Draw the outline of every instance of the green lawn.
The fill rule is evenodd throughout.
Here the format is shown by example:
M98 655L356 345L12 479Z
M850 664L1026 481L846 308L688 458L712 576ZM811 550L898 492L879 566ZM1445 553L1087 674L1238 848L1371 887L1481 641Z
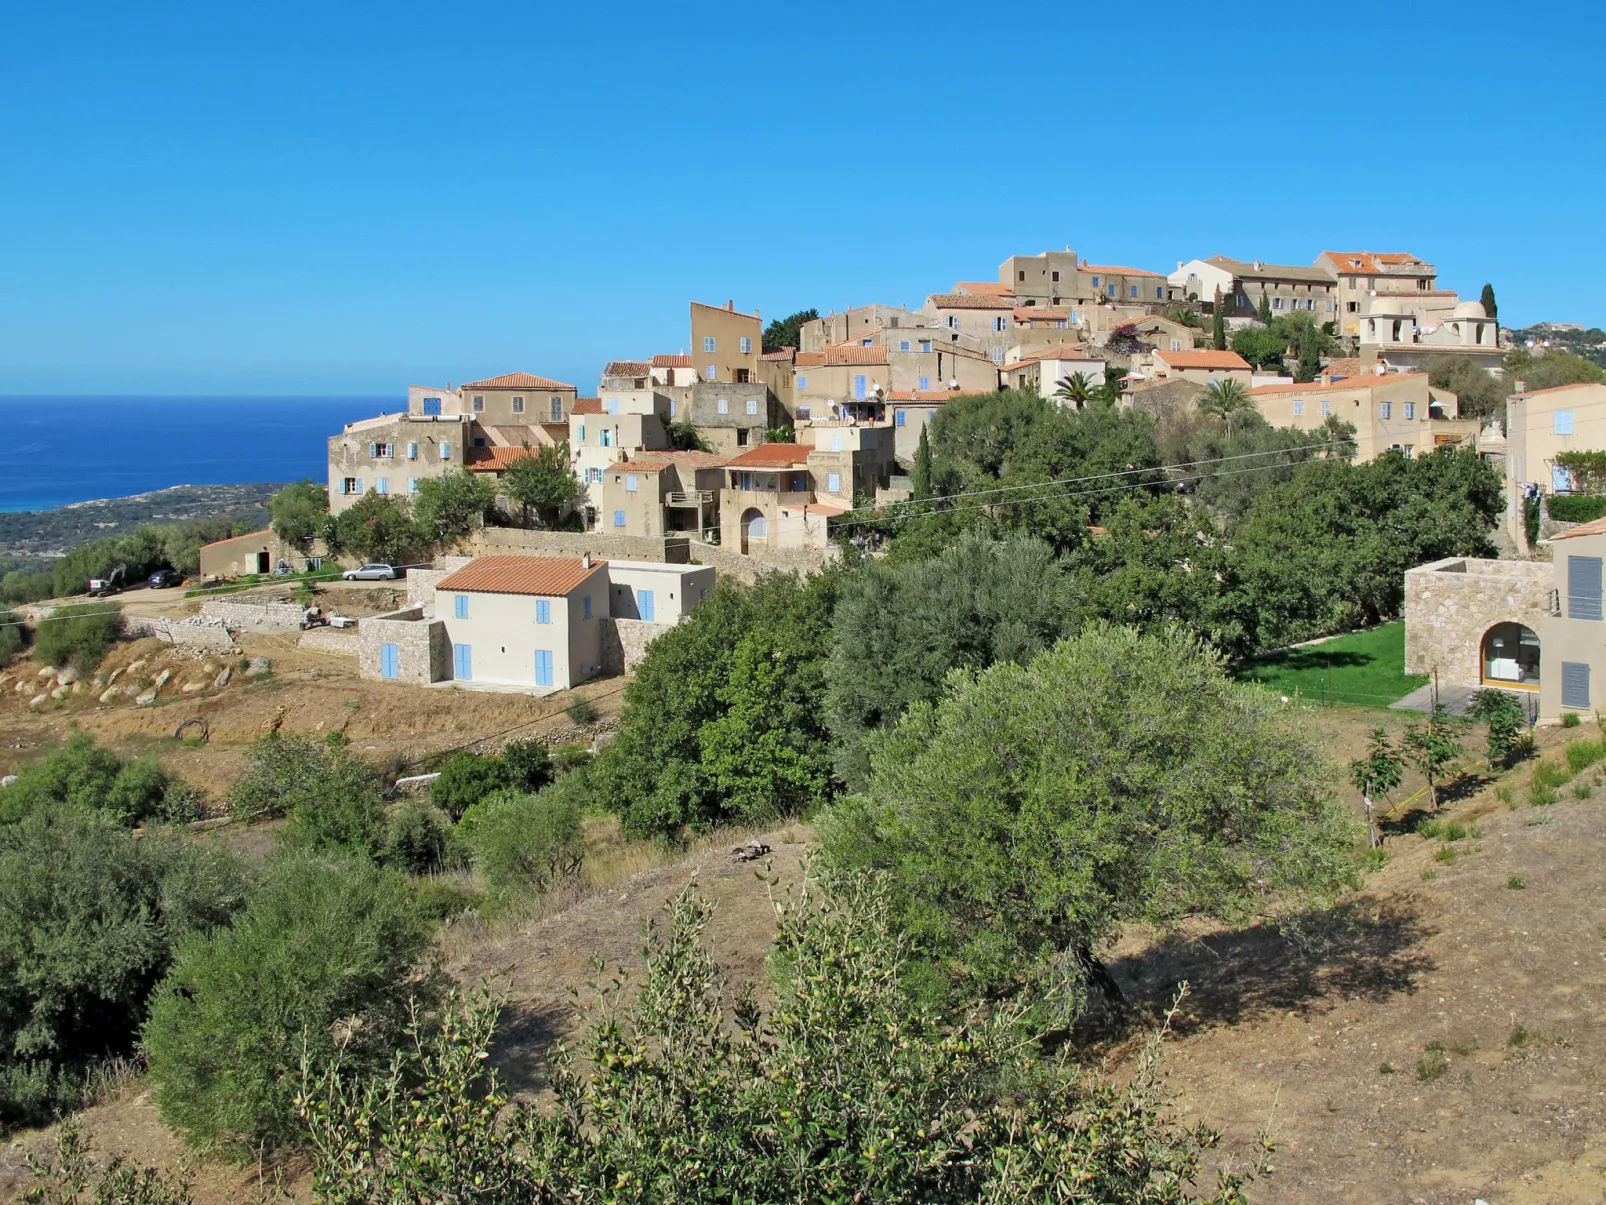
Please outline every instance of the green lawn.
M1233 672L1238 681L1258 683L1288 697L1298 694L1308 700L1361 707L1385 708L1428 680L1425 676L1404 674L1404 623L1392 623L1370 630L1337 637L1320 644L1293 649L1243 663Z

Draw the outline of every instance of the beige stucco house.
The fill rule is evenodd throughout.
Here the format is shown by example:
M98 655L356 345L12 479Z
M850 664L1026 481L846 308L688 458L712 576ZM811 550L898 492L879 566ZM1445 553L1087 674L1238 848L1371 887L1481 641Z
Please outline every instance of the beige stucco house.
M1182 379L1205 385L1218 381L1235 381L1248 391L1252 383L1252 369L1248 362L1233 351L1193 350L1191 346L1186 349L1156 348L1152 354L1155 376L1167 379Z
M1318 430L1332 417L1355 426L1356 460L1364 463L1393 448L1411 457L1446 444L1471 445L1481 427L1477 419L1459 419L1457 395L1430 386L1427 374L1366 374L1335 380L1328 377L1310 383L1269 385L1251 389L1248 394L1262 416L1273 426Z
M1332 274L1320 267L1274 264L1258 260L1242 261L1219 255L1182 263L1166 278L1176 299L1213 304L1219 292L1224 318L1249 320L1256 317L1262 294L1275 317L1301 310L1312 315L1319 324L1337 320L1338 282Z
M1408 253L1337 252L1324 251L1316 259L1315 266L1336 280L1337 332L1340 336L1359 337L1362 316L1367 312L1369 298L1374 295L1427 293L1435 290L1436 272L1434 266Z
M722 307L694 302L689 303L693 365L704 382L749 383L759 381L758 360L762 350L762 321L758 310L750 314L735 310L733 301Z
M600 472L591 494L598 511L593 524L601 532L616 535L656 537L674 533L691 533L706 539L719 525L718 500L723 481L721 471L729 457L709 452L660 450L628 453Z
M1541 493L1570 493L1574 483L1554 462L1561 451L1606 451L1606 384L1577 384L1515 394L1507 400L1506 461L1508 480L1518 488L1533 483Z
M800 444L773 443L754 448L730 460L724 468L725 479L720 498L721 541L723 546L746 555L761 555L770 549L823 548L829 544L827 522L851 506L851 499L822 500L816 493L816 479L810 467L815 448ZM844 483L839 470L836 485L839 491Z

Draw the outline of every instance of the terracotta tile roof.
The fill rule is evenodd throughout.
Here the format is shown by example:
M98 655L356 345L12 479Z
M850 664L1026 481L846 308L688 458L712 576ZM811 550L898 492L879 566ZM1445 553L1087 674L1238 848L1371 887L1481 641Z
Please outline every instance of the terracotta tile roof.
M928 304L940 309L964 309L1009 310L1014 308L1014 300L1012 296L1003 296L961 293L948 293L928 295Z
M1332 359L1326 367L1326 371L1333 377L1351 377L1360 375L1363 371L1362 363L1358 357Z
M964 393L964 390L916 390L900 391L894 390L887 393L888 400L900 402L927 402L940 403Z
M972 281L956 281L953 291L985 296L1013 297L1013 286L998 282Z
M490 389L527 389L538 390L547 389L574 390L575 386L522 372L517 372L482 380L465 383L459 387L460 392L477 388Z
M593 560L588 569L579 558L560 558L502 555L479 557L438 583L437 590L547 596L566 596L607 565L605 561Z
M1546 395L1576 389L1598 387L1596 383L1589 383L1585 382L1550 387L1545 389L1528 391L1518 396L1525 398Z
M1062 321L1069 321L1070 317L1069 311L1023 306L1018 306L1013 311L1014 318L1018 321L1024 321L1040 319Z
M775 351L762 353L760 357L762 361L778 362L782 361L790 362L798 350L790 345Z
M802 509L805 515L820 515L826 517L835 517L845 513L850 508L843 506L826 503L811 503L803 505Z
M1162 274L1126 266L1083 264L1077 269L1082 272L1115 275L1163 278Z
M668 462L653 458L617 462L608 466L606 471L610 472L619 471L638 471L646 473L658 472L669 467Z
M693 368L692 356L683 354L677 355L657 354L652 357L651 368Z
M1406 374L1384 374L1366 373L1339 381L1335 381L1325 386L1318 382L1261 386L1248 390L1249 396L1267 396L1279 394L1367 388L1408 380L1428 378L1426 373Z
M1102 358L1078 345L1064 344L1035 350L1018 363L1041 360L1082 360L1102 362ZM1015 366L1007 364L1003 366L1006 370Z
M650 370L653 366L652 361L622 360L608 362L603 369L602 377L644 377L650 374Z
M505 471L512 462L534 454L534 450L521 447L504 447L469 448L465 464L468 469L479 472Z
M1606 517L1587 522L1565 531L1553 535L1549 538L1554 540L1602 534L1606 534Z
M651 455L654 460L665 461L700 469L722 467L728 463L729 457L721 454L697 450L654 451Z
M884 346L865 347L858 344L840 344L829 347L825 352L813 353L798 353L793 362L797 367L829 365L884 365L888 363L888 349Z
M1325 251L1321 254L1328 258L1341 273L1382 273L1385 268L1411 265L1430 266L1408 253L1335 252Z
M577 398L576 402L571 411L575 415L598 414L603 412L600 396L595 398Z
M769 469L804 466L813 448L804 445L784 443L764 443L727 461L726 468Z
M1229 369L1250 370L1250 364L1233 351L1201 350L1175 351L1157 350L1153 354L1169 367L1185 369Z
M1290 265L1272 264L1262 261L1257 269L1253 261L1243 261L1219 255L1210 257L1203 262L1230 272L1239 279L1260 280L1287 280L1332 285L1333 277L1321 268Z

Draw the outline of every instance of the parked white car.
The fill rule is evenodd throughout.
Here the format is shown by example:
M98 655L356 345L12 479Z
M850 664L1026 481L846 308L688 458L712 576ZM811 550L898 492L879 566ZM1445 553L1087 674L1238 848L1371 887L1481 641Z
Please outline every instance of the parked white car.
M399 576L398 571L389 564L377 563L369 563L354 569L344 571L341 577L345 580L392 580Z

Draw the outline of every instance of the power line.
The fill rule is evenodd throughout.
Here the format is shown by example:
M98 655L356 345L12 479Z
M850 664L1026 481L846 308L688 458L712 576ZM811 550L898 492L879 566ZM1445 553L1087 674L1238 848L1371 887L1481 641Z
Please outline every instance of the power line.
M123 608L120 604L93 610L75 610L71 615L53 615L42 617L37 623L123 613ZM238 593L275 583L259 583L254 586L229 586L205 587L186 592L182 599L172 600L178 603L201 594L226 593ZM335 580L343 571L337 570L327 574L295 577L283 580L288 584ZM34 603L0 603L0 610L12 610L18 607L38 605ZM54 605L57 609L91 607L88 603L59 603ZM28 625L21 621L0 623L0 628Z

